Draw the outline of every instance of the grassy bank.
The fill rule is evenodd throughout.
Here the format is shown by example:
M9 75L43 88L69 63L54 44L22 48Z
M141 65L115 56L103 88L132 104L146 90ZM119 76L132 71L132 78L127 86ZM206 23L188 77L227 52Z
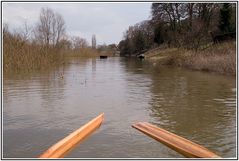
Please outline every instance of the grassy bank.
M188 69L199 70L203 71L214 72L222 74L232 75L236 75L236 44L235 40L230 42L226 42L218 44L212 45L206 49L197 51L189 50L174 48L170 48L158 49L150 51L146 53L146 59L147 59L156 63L160 65L169 65L188 68Z

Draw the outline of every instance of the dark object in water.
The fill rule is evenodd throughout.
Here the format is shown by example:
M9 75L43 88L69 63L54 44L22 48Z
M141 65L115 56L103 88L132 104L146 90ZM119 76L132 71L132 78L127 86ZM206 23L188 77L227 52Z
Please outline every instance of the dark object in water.
M140 59L144 59L145 57L145 55L144 54L140 54L136 56Z
M100 59L105 59L109 56L102 55L100 55Z

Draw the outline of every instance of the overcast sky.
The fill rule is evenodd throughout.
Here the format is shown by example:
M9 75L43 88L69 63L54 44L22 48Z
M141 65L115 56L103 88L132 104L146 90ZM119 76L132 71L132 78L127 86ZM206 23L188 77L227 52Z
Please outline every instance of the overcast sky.
M88 42L91 43L92 34L96 34L97 44L104 44L117 43L123 38L123 33L129 26L150 18L150 13L151 3L142 2L140 3L109 3L104 2L96 3L65 3L45 3L41 2L27 3L15 3L3 2L3 23L9 24L10 29L19 28L23 25L25 20L30 25L34 25L38 21L41 8L44 7L48 7L61 14L65 21L68 34L82 37L87 39Z

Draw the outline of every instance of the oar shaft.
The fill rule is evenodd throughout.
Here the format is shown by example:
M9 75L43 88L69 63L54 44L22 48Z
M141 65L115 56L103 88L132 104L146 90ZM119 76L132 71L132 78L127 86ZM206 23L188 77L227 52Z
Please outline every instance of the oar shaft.
M167 131L161 128L155 126L151 124L143 122L141 122L133 125L131 126L137 129L147 135L162 143L172 149L185 156L185 157L194 158L220 158L219 156L214 153L210 151L204 147L186 139L177 135Z
M51 147L40 156L39 158L61 158L63 157L77 145L88 136L94 132L101 124L104 118L104 113L103 113L98 116L72 133L63 139L61 140Z

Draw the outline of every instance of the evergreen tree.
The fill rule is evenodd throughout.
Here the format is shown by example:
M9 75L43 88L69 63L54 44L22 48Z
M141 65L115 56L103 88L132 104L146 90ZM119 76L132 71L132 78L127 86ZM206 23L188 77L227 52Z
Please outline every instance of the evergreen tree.
M232 31L231 30L231 22L230 24L231 16L232 12L231 7L229 3L224 3L222 8L220 10L220 15L219 26L218 26L220 30L224 33Z
M135 48L135 52L139 52L145 49L145 44L146 46L145 42L144 37L141 31L137 31L139 32L136 32L134 44Z
M159 45L163 43L164 41L162 32L163 30L161 26L159 25L157 25L154 29L154 42L158 44Z

